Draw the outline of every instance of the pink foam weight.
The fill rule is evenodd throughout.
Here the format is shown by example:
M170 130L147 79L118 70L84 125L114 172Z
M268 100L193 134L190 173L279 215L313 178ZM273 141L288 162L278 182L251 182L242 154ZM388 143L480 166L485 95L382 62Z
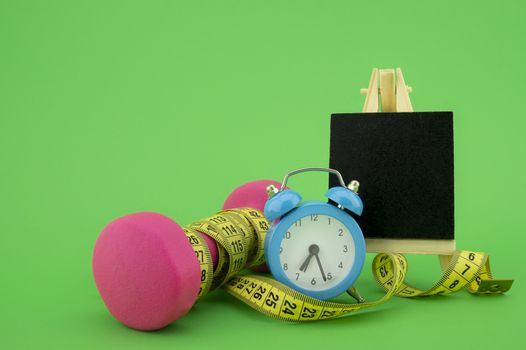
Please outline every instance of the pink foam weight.
M196 300L200 285L200 267L194 252L186 236L180 226L169 218L160 214L144 212L125 216L113 221L105 227L97 240L94 251L92 265L96 285L108 309L114 317L129 327L141 330L155 330L165 327L188 312Z
M244 207L251 207L263 211L266 202L268 198L266 188L270 185L275 185L279 190L281 183L271 180L256 180L245 184L238 187L228 196L223 205L223 209L228 209Z
M211 238L205 234L201 234L201 235L204 239L210 251L213 263L214 269L214 271L217 266L218 262L218 250L216 242Z

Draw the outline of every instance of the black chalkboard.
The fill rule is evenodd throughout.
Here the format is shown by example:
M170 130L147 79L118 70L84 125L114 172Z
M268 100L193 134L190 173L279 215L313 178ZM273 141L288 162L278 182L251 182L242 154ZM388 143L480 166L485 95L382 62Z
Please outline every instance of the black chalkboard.
M399 112L397 113L364 113L332 114L331 119L330 167L340 171L347 182L356 178L360 183L359 193L364 203L364 213L358 220L365 236L369 238L422 239L454 239L454 175L453 112ZM330 177L329 186L337 186L337 179Z

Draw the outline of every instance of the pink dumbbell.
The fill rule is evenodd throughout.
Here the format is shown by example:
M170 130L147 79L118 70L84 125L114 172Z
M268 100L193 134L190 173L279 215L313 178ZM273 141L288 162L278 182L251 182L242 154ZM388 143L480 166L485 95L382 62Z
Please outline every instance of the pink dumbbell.
M182 228L173 220L161 214L149 212L141 212L116 219L105 227L96 241L92 263L95 282L105 304L113 316L128 327L140 330L154 330L163 328L186 314L196 301L201 283L200 266L195 253ZM267 199L266 187L270 185L279 186L280 184L271 180L258 180L243 185L234 190L224 202L223 209L250 207L262 210ZM211 254L215 268L218 258L218 250L214 240L203 234Z

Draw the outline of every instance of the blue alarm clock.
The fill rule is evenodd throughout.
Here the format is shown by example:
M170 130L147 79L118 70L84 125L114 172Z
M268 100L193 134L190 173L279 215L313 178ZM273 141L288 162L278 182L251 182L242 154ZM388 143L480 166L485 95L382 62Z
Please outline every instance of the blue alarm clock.
M269 188L269 199L264 206L264 215L272 223L265 240L265 254L267 263L274 277L279 281L292 288L312 297L323 300L335 297L350 289L362 270L366 254L365 241L361 229L354 219L345 209L357 215L362 215L363 203L357 193L358 181L352 181L348 189L339 171L327 168L303 168L291 172L286 175L280 189L273 187ZM286 188L288 179L293 175L311 171L320 171L332 173L338 177L341 186L336 186L329 189L325 196L339 206L319 201L303 201L298 192Z

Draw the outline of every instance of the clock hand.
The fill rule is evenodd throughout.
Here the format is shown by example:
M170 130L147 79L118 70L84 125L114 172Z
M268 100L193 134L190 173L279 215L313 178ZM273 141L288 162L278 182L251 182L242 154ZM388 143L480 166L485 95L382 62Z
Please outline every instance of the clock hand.
M302 265L301 265L299 270L305 272L308 266L313 255L317 255L319 251L319 249L318 245L314 244L313 244L309 246L309 255Z
M324 272L321 262L318 256L318 254L315 254L316 259L322 275L323 280L326 281L327 281L327 279Z
M300 267L299 270L305 272L308 266L313 255L314 254L309 254L305 261L304 262Z

